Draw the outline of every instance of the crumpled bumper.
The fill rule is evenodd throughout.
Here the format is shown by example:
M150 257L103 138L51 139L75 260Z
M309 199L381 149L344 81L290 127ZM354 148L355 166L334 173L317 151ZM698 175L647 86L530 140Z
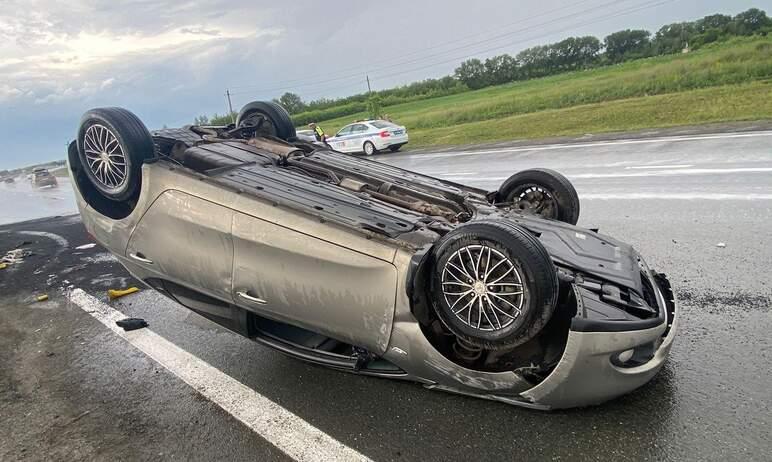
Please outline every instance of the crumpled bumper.
M667 316L664 322L658 326L642 330L615 332L586 332L570 331L564 353L560 361L551 374L538 385L520 394L523 398L544 408L555 409L597 404L625 394L647 383L661 368L671 349L677 330L679 319L679 307L666 279L662 277L657 280L657 295L660 299L661 306L667 306ZM613 359L621 352L652 343L656 346L653 356L644 363L630 367L619 366Z

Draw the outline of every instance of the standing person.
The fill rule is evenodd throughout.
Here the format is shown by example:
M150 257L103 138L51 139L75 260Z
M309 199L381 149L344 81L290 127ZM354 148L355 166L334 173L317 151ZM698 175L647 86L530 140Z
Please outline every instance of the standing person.
M309 126L314 132L314 137L315 135L316 140L322 142L326 144L326 137L324 132L322 128L315 123L310 123Z

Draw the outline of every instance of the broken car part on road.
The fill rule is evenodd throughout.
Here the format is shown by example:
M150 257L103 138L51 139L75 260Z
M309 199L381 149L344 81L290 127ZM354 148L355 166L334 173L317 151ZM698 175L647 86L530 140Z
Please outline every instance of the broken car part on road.
M574 188L560 173L539 169L517 172L496 191L488 192L344 154L297 139L287 112L274 103L254 102L244 107L236 123L225 127L197 126L148 132L140 120L125 109L94 109L84 114L76 141L70 144L67 160L80 212L88 232L139 279L170 298L229 329L298 358L349 372L417 381L432 388L541 409L593 405L633 390L653 377L662 366L676 333L677 307L667 278L651 270L631 246L576 225L580 205Z

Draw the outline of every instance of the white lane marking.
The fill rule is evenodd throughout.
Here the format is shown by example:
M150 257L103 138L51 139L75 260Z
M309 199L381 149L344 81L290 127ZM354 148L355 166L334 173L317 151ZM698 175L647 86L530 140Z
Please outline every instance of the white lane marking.
M96 244L94 243L88 243L90 244L86 244L79 246L75 247L76 250L81 250L90 249L96 246Z
M55 241L61 248L60 251L69 246L69 242L63 237L59 235L53 233L37 231L27 231L23 230L18 232L19 234L23 234L47 238Z
M714 169L699 168L691 169L682 169L655 171L648 171L624 173L583 173L577 174L563 173L570 179L591 179L614 178L648 177L671 176L706 175L719 175L739 173L767 173L772 172L772 167L756 167L754 168L736 168ZM466 180L476 184L500 181L508 178L508 176L489 176L485 177L466 178ZM445 175L439 175L440 178L451 179L455 178L455 174L449 174Z
M582 193L579 198L582 200L645 200L651 199L672 200L738 200L743 201L766 200L772 200L772 194L755 194L757 193L745 194L717 193L621 193L617 194L607 193L590 193L586 194Z
M121 337L192 387L202 395L219 406L263 438L297 461L370 461L367 457L338 441L282 407L202 360L165 339L147 328L125 332L114 323L126 316L80 289L74 289L69 296L70 300Z
M693 141L717 139L725 139L755 137L763 137L772 136L772 131L762 131L764 132L742 133L734 133L694 136L669 137L642 139L614 140L594 143L574 143L562 144L522 146L491 150L448 151L439 153L416 154L410 157L417 159L425 159L447 157L459 155L493 154L498 153L511 153L529 151L558 150L561 149L577 149L607 146L672 142Z
M602 178L648 177L663 176L700 175L716 175L738 173L765 173L772 172L772 167L751 167L747 168L715 168L711 169L707 168L682 169L653 171L630 173L594 173L567 175L570 178L579 179Z
M624 168L626 169L677 169L693 167L695 164L682 164L680 165L652 165L634 166L630 166Z

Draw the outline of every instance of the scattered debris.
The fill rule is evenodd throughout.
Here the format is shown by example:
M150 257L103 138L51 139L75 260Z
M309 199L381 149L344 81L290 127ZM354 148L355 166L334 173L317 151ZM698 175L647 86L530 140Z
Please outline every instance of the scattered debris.
M726 246L726 244L722 242L720 242L716 244L716 247L721 248L725 248Z
M14 264L22 262L28 256L32 255L32 252L28 250L17 248L18 249L11 250L6 253L0 261L7 264Z
M4 263L0 263L0 270L5 269L8 265L9 264L2 262Z
M43 302L48 300L49 298L49 296L47 294L37 295L36 300L39 302Z
M116 321L116 325L124 329L124 331L130 331L139 329L150 326L144 319L140 318L127 318L122 320Z
M140 291L137 287L130 287L126 289L108 289L108 297L112 300L133 293Z
M75 247L76 250L81 250L90 249L96 246L96 244L94 243L88 243L90 244L86 244L79 246Z

